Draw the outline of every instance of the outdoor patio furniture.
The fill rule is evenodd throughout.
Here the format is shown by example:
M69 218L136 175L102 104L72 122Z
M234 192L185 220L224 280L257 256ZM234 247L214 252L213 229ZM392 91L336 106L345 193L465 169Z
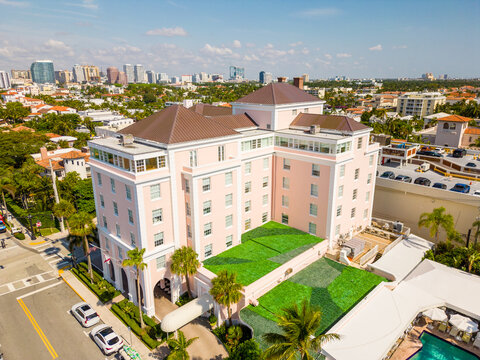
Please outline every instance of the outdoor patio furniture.
M452 329L451 329L449 334L453 337L459 336L458 335L460 331L459 329L454 326L453 325Z
M462 337L462 341L463 341L468 344L470 342L472 334L467 332L465 332Z
M479 348L480 350L480 334L477 334L477 335L473 343L473 347Z
M477 331L479 330L478 325L476 322L469 318L461 315L459 314L455 314L450 317L449 322L451 324L455 327L459 329L460 331L472 333Z
M445 322L441 322L439 325L438 330L442 332L446 332L447 330L447 324Z
M364 249L365 245L365 241L358 238L352 238L343 244L343 247L346 247L351 249L350 255L353 259L354 258L361 253Z
M432 308L423 312L422 314L433 321L438 321L443 322L449 319L448 318L448 317L444 310L443 310L439 308Z

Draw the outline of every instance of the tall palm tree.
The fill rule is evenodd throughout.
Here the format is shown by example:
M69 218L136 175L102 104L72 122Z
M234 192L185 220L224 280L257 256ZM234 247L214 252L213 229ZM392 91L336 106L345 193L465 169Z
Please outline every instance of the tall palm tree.
M467 252L468 272L471 273L472 271L473 265L478 261L480 260L480 253L475 247L471 246L472 247L469 247Z
M476 227L476 230L474 235L475 239L475 243L474 241L475 247L477 244L478 238L480 235L480 219L479 219L474 222L473 221L472 227Z
M140 272L144 270L147 266L147 263L144 263L143 256L146 249L144 248L140 250L137 248L132 249L127 252L128 259L124 259L122 263L122 267L134 267L136 272L137 284L137 299L140 318L140 322L141 328L144 328L144 324L142 312L142 308L141 299L142 297L140 289Z
M243 285L237 281L237 272L228 272L228 270L223 270L218 273L217 277L212 279L212 288L210 289L210 293L218 304L223 305L227 307L228 319L231 326L232 323L232 312L231 305L238 303L242 296Z
M198 258L198 255L191 247L183 246L173 252L171 259L171 264L170 268L172 273L180 276L185 278L187 287L187 291L190 298L192 298L192 295L189 282L189 277L195 275L200 265Z
M316 354L321 350L323 344L329 341L337 340L341 337L336 333L316 335L320 327L322 314L320 310L315 308L305 298L300 306L294 304L290 307L283 309L283 315L277 315L277 323L283 334L273 333L265 333L261 338L271 345L265 352L264 356L266 360L289 360L294 359L311 360L315 359Z
M92 216L85 212L79 212L72 215L69 219L70 229L70 233L83 238L84 249L87 259L88 269L91 281L94 282L92 265L91 259L88 242L88 235L92 234L94 230L95 226L92 220Z
M82 237L69 234L67 237L68 247L69 251L70 251L73 264L73 265L76 269L77 263L75 253L74 254L75 248L82 246L83 242L83 238Z
M421 214L418 224L419 227L425 227L430 228L430 237L435 237L435 242L438 243L438 236L440 228L442 228L448 233L452 231L454 227L454 223L453 216L445 213L446 210L443 206L438 208L434 209L432 213L428 213L426 212Z
M71 217L76 211L75 207L69 201L61 199L59 202L54 205L53 210L54 215L60 218L61 222L65 221L67 225L67 229L69 229L70 231L68 220L65 220Z
M167 358L167 360L189 360L190 358L189 353L188 355L187 349L192 343L198 339L197 337L191 339L187 339L182 331L178 330L177 339L173 338L167 339L167 343L170 349L170 353Z

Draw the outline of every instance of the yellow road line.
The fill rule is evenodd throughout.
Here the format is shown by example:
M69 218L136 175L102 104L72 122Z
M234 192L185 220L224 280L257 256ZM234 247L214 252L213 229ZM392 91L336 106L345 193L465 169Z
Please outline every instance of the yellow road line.
M35 242L30 242L28 245L32 246L37 245L43 244L47 242L43 240Z
M27 316L30 321L32 325L36 331L47 349L51 355L53 360L54 359L58 358L58 356L56 352L46 336L45 335L33 316L25 304L22 299L17 299L18 302Z

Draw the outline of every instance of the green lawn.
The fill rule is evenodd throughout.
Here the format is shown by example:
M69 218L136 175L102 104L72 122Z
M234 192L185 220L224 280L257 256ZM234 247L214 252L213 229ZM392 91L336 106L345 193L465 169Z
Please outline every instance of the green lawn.
M282 309L289 306L293 303L300 303L304 298L309 299L311 303L321 309L323 315L319 333L325 332L377 285L385 279L372 273L340 264L326 258L322 258L282 283L258 299L260 306L254 307L250 305L241 311L241 318L254 328L256 338L265 349L266 345L261 339L262 334L273 330L278 331L275 322L275 314L281 313Z
M322 239L293 228L272 221L265 224L242 235L242 244L236 246L214 257L208 259L203 262L204 266L209 270L217 274L220 271L225 269L237 272L239 282L245 286L252 283L294 257L305 251L309 248L322 241Z

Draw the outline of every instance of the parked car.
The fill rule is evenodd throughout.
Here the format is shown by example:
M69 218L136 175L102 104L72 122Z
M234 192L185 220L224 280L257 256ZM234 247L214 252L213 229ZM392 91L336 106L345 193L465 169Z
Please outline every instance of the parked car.
M446 189L447 187L447 185L443 183L441 183L437 182L432 185L433 188Z
M464 166L469 167L476 167L477 165L476 164L472 162L469 162Z
M395 178L395 174L391 171L386 171L379 177L384 178L393 179Z
M90 327L96 324L101 320L99 316L88 303L84 302L80 302L72 306L71 311L72 315L80 322L83 327Z
M452 156L456 158L461 158L466 155L466 149L464 149L458 148L453 151Z
M470 189L470 186L465 184L460 183L456 183L454 187L449 190L462 193L469 193Z
M0 233L2 233L6 232L6 226L4 222L0 220Z
M423 177L419 177L415 179L414 183L417 184L426 186L430 186L431 182L431 180L427 178Z
M22 233L22 228L18 227L12 227L11 230L11 234L20 233Z
M480 190L475 190L473 194L473 195L480 196Z
M395 180L405 182L410 183L412 182L412 178L410 176L402 175L398 175L395 179Z
M430 156L435 157L443 157L443 155L436 151L425 151L421 150L416 153L418 155Z
M105 355L111 354L117 351L123 347L123 341L113 330L111 326L104 324L97 326L93 328L90 334L94 341L98 345Z

